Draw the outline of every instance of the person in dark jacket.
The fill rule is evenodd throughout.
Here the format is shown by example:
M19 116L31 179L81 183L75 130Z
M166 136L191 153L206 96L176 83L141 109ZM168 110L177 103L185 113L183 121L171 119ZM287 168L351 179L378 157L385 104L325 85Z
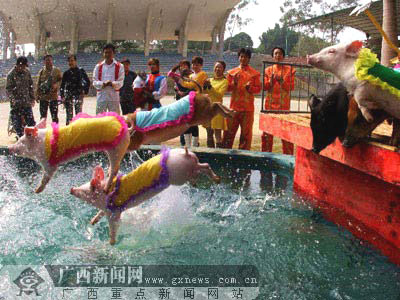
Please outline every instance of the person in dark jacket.
M35 123L33 115L32 108L35 104L35 100L32 77L29 70L27 69L28 65L27 57L21 56L17 58L16 64L10 71L7 76L6 85L6 89L7 97L10 102L10 117L13 129L14 129L18 137L22 137L24 133L23 122L28 126L35 126Z
M66 110L67 117L66 120L66 124L67 126L73 117L73 110L75 106L75 114L79 114L82 110L83 100L84 95L88 94L90 86L90 81L84 69L77 66L77 61L76 56L72 54L68 56L68 63L70 68L66 71L63 74L60 90L60 95L64 103Z
M133 113L136 109L134 102L133 82L137 76L135 72L130 70L130 61L128 58L124 58L121 62L123 64L124 68L125 76L123 85L121 89L120 90L120 103L123 116L129 113Z

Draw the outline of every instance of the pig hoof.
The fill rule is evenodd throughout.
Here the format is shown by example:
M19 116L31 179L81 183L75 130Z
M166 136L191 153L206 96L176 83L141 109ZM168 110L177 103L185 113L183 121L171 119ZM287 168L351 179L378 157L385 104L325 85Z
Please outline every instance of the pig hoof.
M221 182L221 178L218 176L214 178L215 183L219 184Z
M35 191L35 193L40 193L44 190L43 189L42 187L38 187Z
M90 224L94 226L96 224L99 222L99 217L98 219L96 215L95 217L94 217L90 220Z
M111 244L109 245L113 245L117 242L116 241L115 239L110 239L109 243Z

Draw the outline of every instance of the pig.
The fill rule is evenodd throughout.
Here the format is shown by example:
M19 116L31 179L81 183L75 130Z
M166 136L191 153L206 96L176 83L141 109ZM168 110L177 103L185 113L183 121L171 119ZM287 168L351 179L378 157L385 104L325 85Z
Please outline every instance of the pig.
M187 96L172 104L148 111L137 111L131 114L125 115L125 120L130 128L131 138L128 150L131 151L136 150L143 144L150 144L154 143L158 144L181 135L191 126L202 125L206 127L210 127L212 118L219 114L231 119L236 113L220 103L213 103L208 96L209 95L194 92L190 92ZM158 122L157 115L167 115L169 111L180 111L175 108L183 103L187 103L191 107L187 113L180 113L174 120ZM146 121L145 125L138 126L138 115L141 120Z
M307 62L311 65L320 69L331 72L343 82L348 92L353 95L365 119L369 122L373 122L373 116L370 109L382 109L392 116L398 119L400 118L400 98L377 85L373 85L368 81L361 81L356 78L355 73L355 64L363 45L361 41L354 41L347 44L340 44L322 49L319 53L307 56Z
M108 189L111 185L113 177L117 175L121 161L127 150L130 142L129 130L122 117L115 113L106 113L93 117L83 114L78 114L68 126L58 127L58 124L53 123L51 128L46 128L46 119L42 119L38 124L33 127L25 127L24 134L16 143L8 147L10 153L35 160L42 166L43 172L43 176L40 184L34 192L38 193L42 192L56 171L59 164L75 159L87 153L98 151L102 151L106 152L109 160L109 178L104 187Z
M104 188L106 182L103 169L99 166L95 168L92 179L88 182L78 187L72 187L70 191L72 195L84 201L100 210L96 217L98 221L103 215L107 216L109 224L109 241L111 245L115 244L116 240L120 217L122 212L130 208L137 206L153 197L171 185L182 185L189 181L194 182L199 174L204 174L210 177L214 182L219 183L220 179L213 171L207 163L199 163L197 156L186 148L184 149L173 149L163 148L160 154L150 159L128 174L114 178L111 193L105 193ZM142 180L145 184L140 184Z
M340 83L332 88L322 100L311 94L308 105L309 104L311 111L311 120L310 124L313 136L313 144L312 151L318 153L334 142L337 136L342 142L343 146L348 147L353 146L361 140L369 135L379 124L385 120L388 116L383 110L376 110L372 111L375 120L371 123L367 122L363 117L355 101L348 93L344 85Z

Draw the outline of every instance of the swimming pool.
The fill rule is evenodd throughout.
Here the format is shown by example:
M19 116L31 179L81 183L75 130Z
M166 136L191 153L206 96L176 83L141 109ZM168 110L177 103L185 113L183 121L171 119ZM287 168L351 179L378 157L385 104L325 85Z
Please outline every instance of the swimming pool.
M9 265L81 264L148 265L251 265L257 268L260 278L258 299L397 299L400 295L400 269L346 231L325 220L320 214L292 193L292 160L284 156L262 154L258 155L227 154L217 151L213 153L199 153L200 160L209 162L216 173L222 177L222 184L216 185L202 177L196 186L171 187L141 206L124 213L116 246L108 245L108 228L106 218L94 227L88 223L96 210L70 195L69 189L89 180L94 166L100 163L106 165L107 161L103 155L92 155L62 166L42 194L36 195L33 191L41 176L39 167L32 161L0 154L0 237L2 242L0 248L0 263L2 267ZM126 172L132 169L136 162L134 155L128 155L121 165L121 171ZM145 157L151 155L148 150L140 154Z

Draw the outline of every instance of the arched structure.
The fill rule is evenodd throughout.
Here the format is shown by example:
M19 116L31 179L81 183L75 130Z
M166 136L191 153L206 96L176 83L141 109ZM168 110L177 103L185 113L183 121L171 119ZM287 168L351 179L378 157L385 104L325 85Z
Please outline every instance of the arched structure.
M231 10L240 0L187 0L183 1L171 0L151 0L147 1L135 0L98 0L94 2L77 0L20 0L12 2L8 0L0 0L0 14L7 22L9 32L14 32L16 42L20 44L29 43L35 43L37 54L41 54L47 41L71 41L71 52L76 54L78 41L87 40L138 40L144 40L145 54L149 55L149 45L151 40L179 40L179 51L183 56L187 55L187 40L198 41L212 41L216 43L216 35L222 43L224 39L225 24ZM216 51L217 47L215 43L212 48ZM224 48L220 45L219 50Z

